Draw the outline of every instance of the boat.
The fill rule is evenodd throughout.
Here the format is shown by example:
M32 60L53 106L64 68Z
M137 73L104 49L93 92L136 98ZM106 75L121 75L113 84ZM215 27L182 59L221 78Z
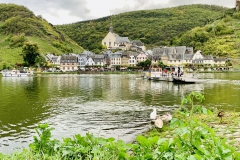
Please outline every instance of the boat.
M172 76L173 75L168 74L170 73L164 72L163 72L161 68L152 68L148 71L147 76L147 77L149 80L162 81L173 81Z
M205 80L197 78L196 76L195 78L193 74L186 74L178 77L177 76L173 77L173 83L182 84L191 84L204 82Z
M5 77L25 77L33 75L33 73L28 71L18 70L14 70L16 69L12 70L6 70L1 72L4 78Z
M175 67L168 68L170 67L165 67L163 71L163 69L158 67L159 68L155 68L154 67L150 68L147 74L146 74L148 79L150 80L159 81L164 81L173 82L173 78L177 76L176 72L172 71L174 70L173 68Z

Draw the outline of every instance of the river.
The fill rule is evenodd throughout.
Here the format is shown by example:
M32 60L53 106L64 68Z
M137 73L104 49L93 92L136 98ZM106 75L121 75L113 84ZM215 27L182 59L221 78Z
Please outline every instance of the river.
M0 153L10 153L21 150L23 147L27 147L32 141L35 134L34 128L40 123L47 123L56 130L52 132L54 138L59 139L66 137L70 137L76 134L81 134L92 133L96 136L111 137L129 142L133 140L136 136L149 128L149 115L155 106L158 112L172 111L179 107L182 98L192 91L201 92L205 97L205 101L201 104L207 107L215 107L224 110L233 110L240 111L240 73L207 73L197 75L208 80L206 82L198 84L174 84L171 82L155 82L140 78L140 74L114 74L106 75L102 74L86 75L69 74L49 75L38 75L31 77L0 77Z

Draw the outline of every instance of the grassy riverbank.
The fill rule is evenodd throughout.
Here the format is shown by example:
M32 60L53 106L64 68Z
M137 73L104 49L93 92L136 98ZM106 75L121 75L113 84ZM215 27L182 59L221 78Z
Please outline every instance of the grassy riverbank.
M240 113L232 111L225 111L222 121L217 115L219 111L214 108L210 110L200 106L200 102L205 99L202 94L192 92L182 100L182 108L174 112L172 120L170 124L164 124L164 127L161 129L153 127L150 131L136 137L136 142L128 144L120 140L117 141L112 138L104 139L106 138L95 137L90 134L86 134L86 136L76 135L71 138L65 138L61 141L51 138L51 128L46 124L39 125L36 131L38 136L34 137L34 142L29 145L30 150L25 150L20 153L18 153L7 155L0 154L0 159L12 160L19 159L79 159L102 159L106 160L125 159L135 160L142 159L161 159L166 160L189 159L193 160L208 159L240 159L239 145L240 121Z

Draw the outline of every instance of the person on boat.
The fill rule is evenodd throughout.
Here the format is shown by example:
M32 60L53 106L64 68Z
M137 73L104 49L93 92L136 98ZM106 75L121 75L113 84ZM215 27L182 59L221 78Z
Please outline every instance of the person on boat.
M181 71L179 66L178 69L178 77L182 76L180 74Z

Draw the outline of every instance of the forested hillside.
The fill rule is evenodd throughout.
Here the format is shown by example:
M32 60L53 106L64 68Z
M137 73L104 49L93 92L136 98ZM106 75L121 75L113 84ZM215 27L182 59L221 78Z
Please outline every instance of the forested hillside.
M239 58L240 56L240 22L239 24L240 16L240 12L229 11L223 18L215 21L214 22L203 27L197 27L177 37L173 38L172 43L172 45L179 45L194 46L195 50L202 50L204 54L209 54L217 56L221 56L233 58Z
M70 24L55 26L60 30L66 33L67 35L84 48L97 52L98 52L102 49L101 42L108 32L110 23L112 21L114 29L114 32L122 36L127 36L131 40L138 39L145 43L146 46L151 49L153 47L163 45L169 45L172 38L189 30L198 26L202 27L209 23L211 23L223 16L227 8L217 6L209 5L200 5L189 5L170 8L151 10L146 10L130 12L124 13L103 18Z
M35 43L39 46L40 52L45 54L48 53L54 53L59 54L73 52L77 53L81 53L83 49L75 42L58 30L57 28L50 24L44 19L40 16L35 16L32 11L28 10L26 7L13 4L0 4L0 69L4 63L4 65L9 66L13 65L17 63L22 63L23 61L22 56L20 55L22 51L22 47L25 42L31 42Z

